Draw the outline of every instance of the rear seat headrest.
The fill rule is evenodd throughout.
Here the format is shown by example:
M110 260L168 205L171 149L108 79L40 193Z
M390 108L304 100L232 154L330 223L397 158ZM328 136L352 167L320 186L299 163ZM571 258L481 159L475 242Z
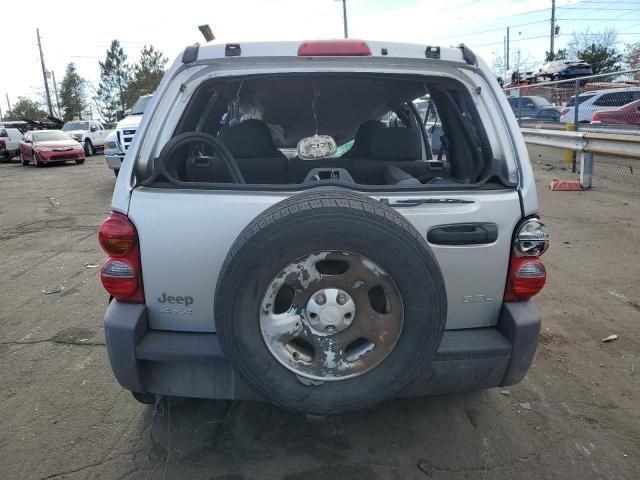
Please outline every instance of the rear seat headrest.
M218 138L229 150L234 157L245 158L249 158L272 157L281 155L280 151L275 147L269 128L263 121L255 119L250 119L237 124L232 125L223 129L219 134Z
M371 156L371 141L380 130L386 129L386 125L382 122L377 120L370 120L361 124L358 128L355 135L353 147L344 157L357 158L365 158Z
M416 160L422 158L417 129L395 127L376 131L375 135L372 139L371 148L372 157L377 160L394 161Z

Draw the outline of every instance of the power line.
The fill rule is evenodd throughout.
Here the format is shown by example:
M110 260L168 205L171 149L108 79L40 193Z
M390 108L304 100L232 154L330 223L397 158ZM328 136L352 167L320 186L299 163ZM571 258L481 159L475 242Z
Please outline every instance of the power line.
M596 10L601 11L605 8L603 7L596 8L574 7L557 7L555 8L566 10ZM629 11L634 12L638 10L637 8L633 9L634 8L607 8L605 9L608 11Z
M633 22L633 21L637 22L639 20L637 19L629 19L615 18L617 17L611 18L586 18L582 17L584 18L558 18L557 21L606 21L629 22Z
M498 31L503 32L506 27L499 27L501 28L490 29L488 30L464 34L465 37L469 36L473 36L482 34L496 32ZM542 20L514 25L508 25L512 28L516 28L519 27L526 26L543 23L547 23L549 19L544 19L546 20ZM453 38L458 38L462 35L451 35L453 36L442 37L438 37L438 40Z

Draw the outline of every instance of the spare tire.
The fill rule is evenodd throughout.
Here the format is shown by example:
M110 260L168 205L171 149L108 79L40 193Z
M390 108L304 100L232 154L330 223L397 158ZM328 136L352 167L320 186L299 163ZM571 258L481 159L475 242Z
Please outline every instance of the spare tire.
M233 245L222 267L215 293L215 318L217 333L224 352L235 371L273 403L291 410L320 414L332 414L366 407L393 396L430 364L440 343L446 319L446 293L440 268L425 240L404 217L389 207L371 198L344 190L331 189L295 195L267 209L243 230Z

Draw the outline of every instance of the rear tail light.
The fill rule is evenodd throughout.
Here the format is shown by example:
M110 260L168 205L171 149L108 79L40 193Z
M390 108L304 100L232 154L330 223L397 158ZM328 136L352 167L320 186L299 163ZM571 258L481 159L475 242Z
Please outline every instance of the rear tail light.
M98 236L101 247L109 255L101 270L101 279L104 289L117 300L134 303L144 303L144 294L138 237L134 226L125 215L113 211L100 227Z
M599 112L595 112L592 118L592 123L601 123L601 116Z
M560 112L561 116L563 116L567 114L570 110L567 108L563 108Z
M542 290L546 281L546 270L539 258L547 249L549 245L549 234L543 229L544 225L534 218L524 220L517 228L514 237L513 250L511 256L504 301L512 302L528 300Z
M298 56L371 56L371 52L369 46L364 42L360 40L346 39L348 40L320 40L308 41L301 43L297 51Z
M103 223L100 228L98 236L100 244L105 252L110 256L117 257L125 255L133 249L137 242L136 230L126 216L118 213L112 212L109 216Z
M6 149L6 142L4 140L0 140L0 149Z

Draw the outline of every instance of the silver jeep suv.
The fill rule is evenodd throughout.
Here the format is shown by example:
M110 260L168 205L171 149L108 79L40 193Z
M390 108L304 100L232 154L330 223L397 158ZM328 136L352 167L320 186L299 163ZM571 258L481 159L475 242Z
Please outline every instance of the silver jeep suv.
M160 395L222 399L265 400L294 411L328 414L363 408L393 397L460 392L514 384L524 377L535 353L541 317L530 299L543 288L547 272L539 258L548 246L548 237L537 218L537 196L527 151L511 109L487 65L464 46L457 48L353 40L194 45L187 48L165 75L128 150L113 195L112 212L99 229L99 240L108 257L101 271L101 281L112 298L105 316L107 348L116 380L144 403ZM431 138L415 105L427 101L443 125L438 139Z

